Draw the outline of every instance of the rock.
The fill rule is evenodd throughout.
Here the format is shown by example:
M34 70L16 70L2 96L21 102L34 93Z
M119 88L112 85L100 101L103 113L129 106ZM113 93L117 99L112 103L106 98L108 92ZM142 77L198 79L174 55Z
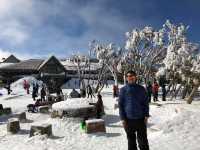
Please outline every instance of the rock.
M74 89L73 89L70 94L70 97L73 98L80 98L82 96L77 92L79 91L77 91Z
M51 118L55 118L58 117L58 112L54 110L54 111L51 112Z
M93 119L89 120L86 120L86 133L91 133L102 132L106 132L105 123L103 119Z
M7 127L7 131L14 134L18 132L20 130L20 126L19 119L17 118L12 118L8 119Z
M40 113L49 113L50 106L46 106L48 105L44 106L39 106L38 109Z
M58 111L54 110L51 112L51 118L61 117L60 118L62 117L62 113Z
M12 113L12 111L10 107L5 108L3 110L3 114L4 114L8 115Z
M39 125L35 125L31 126L30 133L30 137L31 137L37 134L42 134L40 135L46 134L47 136L51 136L52 134L52 125L50 124L43 124L41 125L37 126Z

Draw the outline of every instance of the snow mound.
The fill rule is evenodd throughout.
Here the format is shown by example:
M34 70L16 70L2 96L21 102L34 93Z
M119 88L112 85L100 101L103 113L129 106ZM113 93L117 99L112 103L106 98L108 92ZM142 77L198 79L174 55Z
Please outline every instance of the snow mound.
M7 90L4 88L0 88L0 96L6 95L7 94Z
M173 120L168 121L163 124L163 131L164 133L168 133L175 132L181 135L182 134L186 134L191 135L196 134L197 131L199 131L199 127L198 125L200 120L199 118L200 112L184 111L180 113L180 114L173 118ZM199 135L200 137L200 133L198 133Z
M41 86L43 82L38 80L34 77L30 76L26 76L28 77L24 77L16 81L11 84L11 89L13 92L14 93L20 94L18 93L23 94L27 93L26 92L24 89L23 84L24 84L24 80L26 80L30 85L30 90L32 90L32 88L31 88L34 83L37 83L41 88Z
M63 101L53 104L52 107L53 110L62 110L73 109L87 107L89 106L89 101L88 103L87 99L81 98L70 98L65 101Z

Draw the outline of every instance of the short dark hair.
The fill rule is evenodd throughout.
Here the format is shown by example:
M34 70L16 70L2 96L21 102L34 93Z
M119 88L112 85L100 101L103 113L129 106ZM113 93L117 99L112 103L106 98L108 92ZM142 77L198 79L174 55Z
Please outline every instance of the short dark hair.
M136 72L132 70L130 70L126 72L126 76L128 74L134 75L132 76L137 76Z

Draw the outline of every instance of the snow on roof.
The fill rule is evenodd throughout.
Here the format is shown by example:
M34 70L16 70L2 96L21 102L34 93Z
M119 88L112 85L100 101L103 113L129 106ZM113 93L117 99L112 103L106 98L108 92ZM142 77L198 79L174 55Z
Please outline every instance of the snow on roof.
M37 70L44 60L38 59L31 59L23 61L22 61L18 63L14 63L11 65L9 65L1 68L4 70Z
M65 60L67 61L62 61L61 60L62 66L63 64L67 71L68 70L77 70L77 66L71 61L69 60ZM96 70L102 67L101 66L99 63L90 62L92 63L90 63L91 65L90 66L90 70ZM85 63L84 62L79 65L84 66ZM88 68L85 69L88 70L89 70L89 66Z
M0 69L2 67L6 67L15 63L0 63Z

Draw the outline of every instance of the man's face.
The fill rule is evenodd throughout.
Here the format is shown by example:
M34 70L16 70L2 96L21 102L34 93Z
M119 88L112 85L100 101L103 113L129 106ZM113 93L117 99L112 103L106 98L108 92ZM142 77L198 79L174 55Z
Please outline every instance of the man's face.
M136 77L135 75L128 73L127 75L127 79L128 83L135 83L137 78Z

